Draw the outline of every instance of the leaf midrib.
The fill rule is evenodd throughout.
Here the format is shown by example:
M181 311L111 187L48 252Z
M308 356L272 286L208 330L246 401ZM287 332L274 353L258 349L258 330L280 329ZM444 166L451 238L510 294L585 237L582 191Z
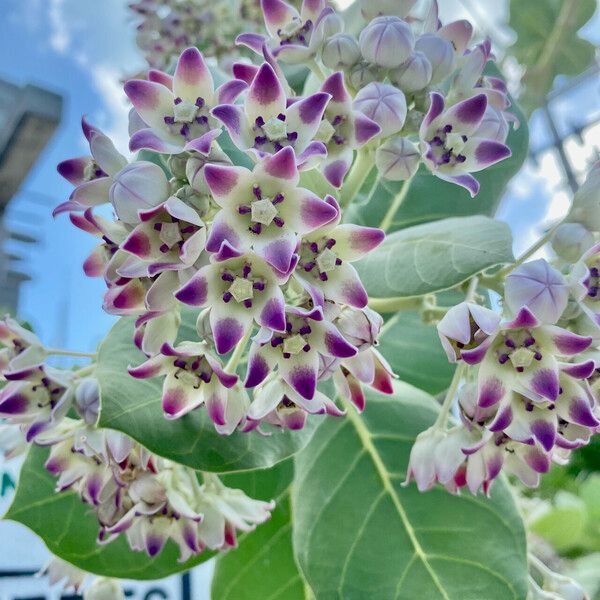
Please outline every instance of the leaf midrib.
M385 491L389 496L393 503L412 544L414 549L415 555L420 559L435 585L440 592L444 600L451 600L442 585L435 571L429 562L427 554L421 545L411 524L407 514L397 493L392 483L384 463L372 440L372 436L359 414L349 406L346 418L348 418L354 427L359 438L365 450L370 457L382 482ZM342 579L340 586L344 583Z

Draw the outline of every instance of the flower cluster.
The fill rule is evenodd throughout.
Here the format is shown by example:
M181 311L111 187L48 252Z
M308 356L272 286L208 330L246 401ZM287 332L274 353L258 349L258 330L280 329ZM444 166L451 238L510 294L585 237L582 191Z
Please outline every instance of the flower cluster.
M260 54L270 53L280 61L293 64L312 64L315 72L322 72L317 61L338 74L338 78L323 85L339 87L338 79L343 79L354 96L351 106L377 124L376 165L382 177L397 181L411 178L421 163L436 176L464 187L473 195L477 195L479 184L472 174L510 156L510 150L505 144L511 122L517 124L512 114L506 111L510 104L504 83L500 78L484 76L484 68L493 57L489 40L468 50L473 27L464 19L440 26L437 3L433 2L424 19L412 14L414 2L393 2L378 0L361 2L362 14L368 22L357 37L343 30L344 22L324 0L304 0L300 12L282 0L261 0L269 36L242 34L237 40ZM348 151L364 144L358 130L353 137L351 111L343 106L352 97L345 91L339 91L340 102L324 121L321 135L335 155L342 154L329 180L339 187L348 168Z
M145 551L151 557L158 555L169 538L179 546L181 563L206 549L222 549L236 545L236 530L250 531L258 524L268 519L274 504L250 499L240 490L227 488L214 474L205 473L201 484L196 471L153 455L128 437L117 432L95 429L67 418L51 438L45 437L44 442L53 444L46 465L47 470L58 477L57 491L74 490L96 515L99 526L98 543L105 545L124 533L132 550Z
M303 427L307 413L343 414L334 401L317 390L317 382L332 378L341 394L361 409L364 405L363 385L391 393L391 370L374 348L382 319L367 308L368 296L352 264L378 245L385 237L382 230L342 223L342 209L332 195L321 196L302 184L302 172L318 168L338 186L352 163L354 149L372 139L380 130L376 123L354 108L340 72L327 77L320 91L302 98L288 96L288 85L277 66L267 62L245 71L246 79L231 79L215 90L212 76L200 51L188 47L180 56L173 76L150 70L147 80L128 80L124 89L132 103L130 150L148 152L129 164L102 132L82 121L91 156L61 162L59 172L76 186L69 200L58 207L54 213L68 212L74 225L102 240L83 265L87 275L104 277L107 287L103 307L114 315L136 317L135 344L149 357L145 363L129 369L133 377L164 376L163 407L166 418L178 418L203 405L220 433L254 430L262 421L288 428ZM198 338L176 344L182 304L198 308ZM224 130L252 162L234 166L217 139ZM241 380L236 365L253 332L245 377ZM98 215L97 205L110 203L117 219L111 222ZM165 169L150 160L150 152L160 156ZM233 351L234 355L226 366L222 357ZM243 103L234 102L243 93Z
M202 50L215 57L223 67L228 68L233 60L239 58L240 54L233 43L235 36L241 32L250 29L256 30L262 21L259 0L138 0L128 5L136 20L136 42L150 67L165 70L173 66L182 50L191 45L198 44Z
M89 374L94 366L73 370L56 369L40 361L53 351L46 350L37 337L7 316L0 324L3 362L0 373L6 383L0 391L0 417L6 422L0 431L0 446L5 457L12 458L25 451L30 443L51 447L45 469L58 478L56 491L74 490L95 513L99 524L98 543L108 543L124 532L132 550L145 550L151 556L157 555L169 538L179 545L181 562L207 548L220 549L236 545L236 530L249 531L269 517L273 504L250 499L240 490L227 488L214 474L205 473L201 484L196 471L153 455L126 435L96 427L100 404L99 382ZM234 377L223 374L225 384L229 385ZM209 398L207 404L215 403Z
M597 392L594 387L600 363L594 353L589 353L595 339L580 330L581 316L590 325L598 326L594 309L598 248L593 246L572 267L572 282L544 259L526 262L510 271L505 280L503 302L507 317L474 303L464 302L450 309L438 324L439 337L450 361L459 365L460 373L466 373L465 382L458 394L458 414L461 423L447 430L445 424L437 423L418 437L411 454L408 480L414 477L420 490L430 489L437 481L454 493L466 485L473 494L481 488L487 492L491 483L503 469L531 487L538 486L541 473L548 472L552 462L566 464L572 450L587 444L600 427L600 411Z

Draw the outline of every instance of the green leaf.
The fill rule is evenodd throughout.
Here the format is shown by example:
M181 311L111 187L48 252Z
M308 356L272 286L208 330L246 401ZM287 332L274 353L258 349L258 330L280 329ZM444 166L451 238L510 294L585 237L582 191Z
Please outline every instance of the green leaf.
M398 231L388 236L383 244L370 253L356 265L363 282L371 297L379 298L408 297L437 292L451 288L488 268L513 260L511 231L507 224L482 216L444 219Z
M304 582L294 559L292 544L292 530L289 497L286 493L278 502L277 508L273 512L270 521L264 524L255 532L243 540L236 551L222 555L217 561L212 584L212 598L223 600L305 600Z
M169 541L161 553L153 558L130 549L123 535L107 545L97 545L98 522L88 506L73 491L55 493L56 478L45 470L44 465L48 455L48 449L32 446L22 468L16 492L11 505L4 518L19 522L38 534L53 554L88 572L118 578L156 580L186 570L211 558L218 553L206 551L184 563L177 562L179 551L174 543ZM223 476L222 481L230 487L242 489L253 498L268 500L275 498L289 487L293 473L292 461L288 460L271 469ZM264 525L259 525L256 531L251 534L241 534L238 539L242 545L246 538L258 533ZM236 551L232 550L229 555L234 556Z
M362 416L350 410L346 419L330 419L319 428L310 444L296 458L296 475L293 488L294 524L293 539L298 562L306 579L319 600L346 599L377 600L425 598L429 600L493 600L524 599L527 592L526 546L523 525L506 484L501 479L492 486L491 499L469 495L455 496L438 487L426 493L419 493L414 484L402 487L411 446L417 434L432 424L437 412L437 405L429 395L406 384L399 384L393 398L370 393Z
M530 531L539 535L548 541L559 551L564 551L578 546L586 533L587 511L584 501L569 492L559 491L554 498L552 505L548 505L547 509L529 524Z
M557 75L577 75L593 64L595 52L593 44L579 37L576 33L593 17L597 4L595 0L541 0L525 3L519 0L510 0L510 26L517 35L517 40L509 50L526 69L521 81L522 89L519 100L523 107L529 114L542 103L544 97L550 90Z
M267 429L272 435L264 436L257 432L244 433L236 432L229 436L223 436L217 433L205 409L199 409L179 419L172 421L165 419L161 406L162 378L139 380L129 376L127 366L140 364L145 358L132 343L133 329L133 318L122 318L113 327L99 348L96 375L101 385L101 405L100 426L120 431L132 437L157 455L200 470L222 472L269 467L290 456L300 449L308 442L319 419L309 419L304 429L294 432L273 427ZM184 311L180 333L183 339L197 340L194 311Z
M409 190L399 209L394 212L389 232L427 222L446 218L479 214L492 216L510 179L519 171L527 155L529 136L526 118L518 106L513 103L509 110L520 121L520 126L516 131L512 126L506 142L513 152L511 157L475 174L481 186L479 194L473 199L464 188L441 180L433 175L422 165L413 179ZM397 195L401 192L404 182L394 182L374 177L376 169L373 169L359 195L344 211L344 222L376 227L380 225ZM497 68L490 64L486 70L488 74L496 76L500 74Z
M448 388L454 372L454 365L450 364L441 344L435 327L424 323L418 313L402 311L389 318L383 326L380 334L378 350L384 355L389 362L394 372L398 375L400 380L419 388L433 395L437 395Z

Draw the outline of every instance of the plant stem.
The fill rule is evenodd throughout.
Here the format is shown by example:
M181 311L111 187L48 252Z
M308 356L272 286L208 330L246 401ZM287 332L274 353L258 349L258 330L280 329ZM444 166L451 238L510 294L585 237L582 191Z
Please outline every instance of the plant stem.
M89 353L73 351L61 349L53 348L45 348L46 352L51 355L64 356L78 357L87 358L93 359L97 357L97 353Z
M421 308L423 304L423 296L417 297L404 297L382 298L370 298L368 304L370 308L378 312L388 313L401 311L402 310L413 310Z
M380 224L380 228L387 231L391 225L396 214L406 197L410 188L413 177L411 177L405 181L401 189L394 198Z
M496 276L496 278L505 276L527 260L547 243L551 239L558 227L562 224L563 220L562 219L553 226L531 246L513 263L502 269Z
M439 414L434 425L436 427L441 427L445 428L447 422L451 407L455 398L460 383L467 368L467 364L461 361L456 368L453 377L447 392Z
M314 58L308 62L307 65L310 70L321 82L325 80L325 75L323 71Z
M362 187L373 166L372 154L367 150L361 148L358 152L348 177L344 183L342 194L340 200L340 205L345 208L358 193Z
M96 366L95 364L92 364L76 371L76 377L80 378L85 376L91 373L95 370Z
M239 341L234 350L225 368L226 371L230 373L234 373L245 350L249 339L253 329L252 327L249 327L243 338Z

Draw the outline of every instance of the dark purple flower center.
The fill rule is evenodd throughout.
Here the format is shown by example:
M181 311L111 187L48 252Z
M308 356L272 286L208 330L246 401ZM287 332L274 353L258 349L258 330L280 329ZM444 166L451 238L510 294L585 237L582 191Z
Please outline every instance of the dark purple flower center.
M232 301L248 309L252 309L258 299L259 301L267 289L268 283L266 279L256 271L253 274L253 268L251 263L247 261L229 261L229 264L221 270L221 282L222 298L223 302L227 304Z
M436 166L447 166L451 167L466 162L466 157L462 152L464 147L468 140L468 136L453 131L453 126L449 124L438 129L433 137L428 141L430 148L428 152L428 157L433 161Z
M181 356L177 357L173 360L173 365L176 369L174 375L174 377L184 384L189 385L195 389L199 389L203 383L210 383L213 372L204 355L185 357Z
M344 263L335 253L333 249L336 244L336 239L328 237L324 237L317 241L313 241L303 240L301 247L298 268L302 276L312 276L312 278L323 282L328 281L329 277L329 273Z
M517 372L522 373L533 363L541 361L543 357L540 346L532 333L529 329L519 329L506 332L503 337L499 337L499 342L496 346L496 354L498 362L502 365L508 364L512 365Z

